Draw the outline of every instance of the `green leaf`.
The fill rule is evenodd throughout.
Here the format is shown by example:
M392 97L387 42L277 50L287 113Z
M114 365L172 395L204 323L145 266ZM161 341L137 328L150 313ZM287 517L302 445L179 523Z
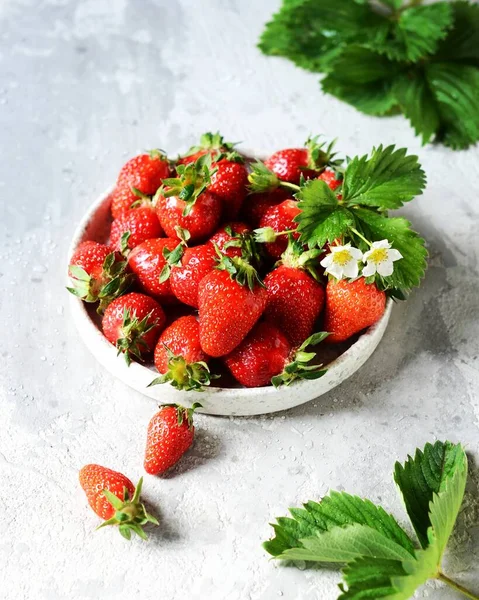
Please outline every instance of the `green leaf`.
M406 155L407 149L395 149L394 144L385 148L381 145L372 151L371 156L355 157L348 165L345 172L342 190L344 202L349 205L359 204L386 209L393 209L401 207L403 203L411 200L422 192L425 186L426 178L416 155Z
M418 74L401 76L394 82L392 93L405 115L410 121L417 135L422 137L423 144L427 143L436 133L440 124L440 115L436 100L426 78Z
M320 503L309 502L301 509L295 508L289 509L293 518L281 517L272 526L276 536L264 544L264 548L275 557L279 557L289 550L295 548L305 548L300 540L329 531L337 527L344 527L356 524L367 526L376 531L389 540L394 542L406 550L410 555L414 557L414 547L410 539L392 516L368 500L364 500L346 493L331 492L329 496L324 497Z
M435 63L428 66L426 70L429 85L433 92L438 104L438 108L441 118L441 127L438 134L441 141L455 149L463 149L477 142L479 138L479 112L478 108L479 86L479 69L475 67L466 65L460 65L453 63Z
M394 271L391 276L383 278L386 287L395 288L407 292L412 288L418 286L425 273L427 253L424 240L412 229L410 222L401 217L389 218L374 211L358 207L354 212L358 228L370 242L388 239L392 246L402 254L403 258L394 263Z
M374 599L385 598L389 599L396 598L397 589L392 582L392 578L406 575L403 563L397 560L385 559L376 559L363 557L348 564L343 570L343 579L344 583L339 586L343 593L338 598L338 600L361 600L364 598L370 598Z
M331 62L329 70L342 80L346 82L360 85L367 84L392 77L399 69L397 63L390 61L387 57L379 55L375 52L358 44L353 44L345 47L341 53Z
M414 458L409 456L405 464L396 463L394 477L396 482L402 493L407 511L422 547L426 548L429 542L427 532L431 522L429 515L429 507L434 495L439 493L445 489L447 481L451 478L456 471L467 473L467 458L461 445L437 441L434 445L426 444L424 451L417 449Z
M396 98L392 92L392 85L391 80L385 79L366 84L353 83L343 80L340 74L334 73L328 75L322 79L321 84L322 90L353 106L358 110L366 114L375 115L384 115L392 110L397 103Z
M403 0L380 0L381 3L389 7L394 10L398 10L401 6L403 2Z
M346 527L334 527L330 530L321 534L308 537L300 540L303 548L294 548L287 550L280 556L283 559L313 561L318 562L332 562L336 563L347 562L363 556L399 560L411 560L411 554L401 546L370 527L365 525L354 524Z
M311 247L315 246L322 247L327 241L331 242L343 234L348 228L354 224L354 217L348 209L339 205L337 198L324 181L315 179L305 183L296 196L299 201L298 206L302 212L294 219L298 224L298 230L301 235L301 242L307 244Z
M451 61L461 61L465 63L479 65L479 5L476 3L461 1L456 1L451 4L453 15L454 26L449 32L445 40L442 41L435 56L435 60L448 62Z

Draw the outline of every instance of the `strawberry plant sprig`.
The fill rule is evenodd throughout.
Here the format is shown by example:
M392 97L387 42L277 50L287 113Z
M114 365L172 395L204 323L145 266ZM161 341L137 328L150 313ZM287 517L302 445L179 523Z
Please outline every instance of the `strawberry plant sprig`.
M324 74L321 84L323 90L367 114L379 116L402 112L410 121L416 133L424 143L434 140L455 149L466 148L479 140L479 113L476 99L479 94L479 5L471 1L441 1L422 6L422 0L284 0L281 9L266 26L259 42L259 48L265 55L286 57L307 70Z
M452 580L442 572L442 558L455 524L464 496L468 466L465 451L460 444L436 441L433 445L428 443L422 451L417 449L414 458L409 456L405 464L396 463L394 477L403 497L404 503L420 544L419 549L391 515L381 507L345 492L332 492L318 503L310 501L301 508L290 508L292 518L280 517L272 526L276 535L262 545L276 559L318 562L324 565L334 563L345 564L338 600L359 600L363 598L383 598L393 600L406 600L412 596L417 588L430 579L437 579L473 600L479 600L478 596Z

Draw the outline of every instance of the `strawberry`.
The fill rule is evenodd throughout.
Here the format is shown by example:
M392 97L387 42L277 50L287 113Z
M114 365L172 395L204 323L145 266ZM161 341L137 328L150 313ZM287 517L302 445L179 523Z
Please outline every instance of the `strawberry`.
M118 218L114 220L111 226L110 239L111 246L118 250L125 251L127 248L132 249L146 240L163 236L163 232L158 219L153 208L143 207L127 212Z
M157 519L147 513L144 505L140 503L140 497L142 486L142 477L136 488L130 480L122 474L111 469L94 464L89 464L80 469L79 476L80 484L86 494L88 502L95 513L105 521L99 528L110 525L118 526L120 534L129 540L133 531L143 539L148 539L141 526L149 522L158 525Z
M144 466L146 472L153 475L162 474L175 464L192 445L194 437L193 413L200 404L196 403L189 409L176 405L164 405L152 418L148 427Z
M260 229L268 228L272 233L274 240L265 244L265 248L269 255L276 259L279 258L286 249L288 244L288 238L286 235L278 236L274 236L274 232L278 233L296 230L297 224L294 219L301 211L294 200L288 199L277 205L273 206L266 210L260 222ZM299 237L299 234L294 234L295 239Z
M236 152L232 152L225 155L225 157L213 163L214 170L211 176L211 182L208 187L208 191L216 195L221 201L223 218L229 220L236 219L247 194L248 174L243 157Z
M133 249L128 257L128 263L131 269L136 276L140 287L144 293L153 296L163 303L168 304L175 303L176 298L172 291L169 279L161 277L164 270L168 265L168 260L175 262L180 260L182 253L182 245L178 243L178 239L166 238L158 238L144 241Z
M168 237L179 237L178 228L188 230L191 243L206 238L212 234L219 223L221 210L221 201L217 196L208 191L207 187L211 181L211 174L210 169L211 159L208 155L198 159L195 163L177 166L178 177L164 180L164 184L155 197L158 218Z
M86 302L93 303L100 300L98 312L102 312L113 299L125 292L132 282L132 275L126 273L126 262L122 260L120 255L112 251L108 246L92 241L85 241L78 246L71 258L69 269L72 286L66 289Z
M314 379L321 377L326 371L319 365L309 365L308 363L315 357L314 353L303 352L308 345L319 343L327 334L316 334L307 339L296 351L282 332L274 324L267 322L261 322L256 325L243 342L223 360L237 381L248 387L257 387L267 385L271 383L276 386L283 384L288 385L297 378Z
M160 333L166 323L166 318L163 309L154 299L146 295L133 292L120 297L113 301L106 309L102 321L102 327L105 337L118 348L118 354L123 353L128 366L133 356L141 360L143 356L153 349Z
M325 181L331 190L334 191L342 185L342 179L337 179L335 172L329 169L326 169L319 175L318 179Z
M352 281L342 280L338 281L330 280L326 288L326 303L324 325L325 329L330 333L329 342L343 342L353 335L374 324L380 319L385 310L386 298L384 291L379 290L374 283L367 284L364 277Z
M240 257L244 253L247 234L251 234L251 229L243 223L239 222L230 222L221 227L210 239L209 243L217 247L221 253L231 257Z
M198 158L210 154L213 158L221 153L230 152L234 150L234 144L225 142L223 137L218 132L214 134L209 131L201 136L199 145L194 146L184 155L179 157L177 161L177 165L186 165L196 162Z
M261 219L266 211L271 207L279 204L291 195L289 191L283 188L279 188L270 192L256 193L250 193L245 199L242 206L241 215L247 223L254 227L258 227Z
M177 298L182 302L190 306L198 308L198 289L200 281L214 268L217 263L217 254L212 244L207 244L185 249L184 253L181 259L181 264L173 267L169 278L171 289Z
M199 286L198 297L201 348L210 356L217 357L230 353L246 336L260 317L266 307L267 293L254 268L241 258L231 258L224 256L217 269L213 270L202 279Z
M176 388L182 390L196 390L201 391L205 385L209 385L211 379L217 377L211 376L207 364L209 356L204 353L200 345L198 320L194 315L180 317L164 330L159 339L155 349L154 360L156 368L162 376L152 381L151 385L169 382Z
M307 139L304 148L292 148L281 150L275 153L264 162L265 166L277 176L282 181L294 184L298 184L302 175L307 179L315 176L317 171L324 167L330 160L330 147L324 152L322 144L318 144L318 137Z
M116 186L110 195L110 207L113 218L116 219L122 216L129 211L139 207L148 208L152 208L153 204L151 196L145 195L135 188L131 189L125 186Z

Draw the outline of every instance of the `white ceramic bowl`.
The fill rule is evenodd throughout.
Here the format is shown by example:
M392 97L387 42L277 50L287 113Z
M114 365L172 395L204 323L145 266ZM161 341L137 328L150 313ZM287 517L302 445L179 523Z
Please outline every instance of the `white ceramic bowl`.
M122 356L117 356L116 348L107 341L98 326L99 322L95 317L94 310L72 294L71 301L72 314L80 335L87 346L100 363L114 375L132 388L160 403L170 403L174 402L189 406L194 402L199 402L203 405L201 412L214 415L234 415L239 416L264 414L288 409L314 399L327 392L349 377L362 366L375 350L383 336L389 320L393 301L388 300L385 312L381 319L364 333L342 354L330 363L326 374L321 379L296 381L288 387L232 388L210 387L203 392L191 392L178 391L168 384L147 387L155 376L154 368L134 362L128 368ZM69 259L79 244L86 240L105 242L108 238L110 215L110 189L98 198L86 213L75 232L69 252Z

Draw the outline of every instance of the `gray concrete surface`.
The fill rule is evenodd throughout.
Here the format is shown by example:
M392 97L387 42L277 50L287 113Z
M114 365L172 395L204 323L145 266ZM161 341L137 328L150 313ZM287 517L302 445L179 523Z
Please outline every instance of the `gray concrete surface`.
M446 438L466 444L474 465L466 505L448 555L448 572L479 592L478 506L479 410L478 148L455 153L440 147L421 147L403 118L371 119L320 93L316 77L280 60L262 57L254 46L263 24L280 2L276 0L82 0L3 0L0 4L0 304L1 357L0 382L1 564L0 597L10 600L145 599L311 600L336 598L339 573L284 568L269 560L259 544L271 534L267 521L309 498L318 498L330 488L345 489L383 503L405 523L405 515L391 478L393 463L427 441ZM64 278L66 252L73 228L93 198L111 183L123 161L139 150L159 146L173 153L187 148L201 132L218 129L227 137L267 151L302 142L311 131L339 138L339 147L348 155L369 150L375 143L396 143L418 153L430 179L426 193L403 211L428 240L431 256L428 277L407 303L397 306L379 351L351 380L315 402L273 417L242 419L198 418L198 438L193 450L166 479L146 477L145 495L163 522L148 543L127 543L114 531L93 532L98 520L88 509L77 483L78 468L92 460L123 471L133 479L140 477L145 427L155 407L150 400L130 390L107 374L81 345L69 317ZM454 599L456 594L430 583L419 592L417 598Z

